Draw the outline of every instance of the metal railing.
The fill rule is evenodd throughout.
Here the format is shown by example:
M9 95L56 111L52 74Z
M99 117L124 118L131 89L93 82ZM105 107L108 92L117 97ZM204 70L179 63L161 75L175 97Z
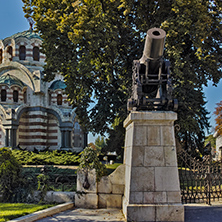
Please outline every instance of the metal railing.
M184 150L182 150L177 154L178 160L178 166L180 183L181 193L181 197L182 203L196 203L205 202L210 205L212 201L219 200L222 196L222 168L221 161L214 161L211 155L206 156L201 160L194 158L190 155Z

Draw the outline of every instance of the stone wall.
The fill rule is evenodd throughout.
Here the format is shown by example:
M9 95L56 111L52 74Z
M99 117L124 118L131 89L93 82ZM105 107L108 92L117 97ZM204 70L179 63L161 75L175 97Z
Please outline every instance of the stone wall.
M125 165L120 165L113 173L108 176L106 176L102 177L100 181L96 183L96 177L95 170L90 171L88 174L88 181L90 185L89 189L84 189L83 184L85 181L85 174L82 170L77 173L77 191L80 192L85 192L85 194L79 195L81 194L76 194L75 199L75 207L88 208L122 208L122 198L124 194L125 182Z

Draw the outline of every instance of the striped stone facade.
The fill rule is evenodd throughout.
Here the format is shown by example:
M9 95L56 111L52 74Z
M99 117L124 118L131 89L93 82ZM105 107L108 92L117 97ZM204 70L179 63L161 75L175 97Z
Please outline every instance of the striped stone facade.
M17 136L18 136L18 139L20 146L25 147L35 146L35 148L47 147L51 147L51 149L56 149L56 148L61 146L61 142L60 139L61 137L59 129L59 125L58 121L55 116L46 112L44 113L41 111L32 111L28 112L24 112L20 118Z
M45 55L41 54L40 49L42 41L40 37L31 30L23 32L19 33L0 41L0 147L8 146L9 147L16 147L18 146L32 150L36 149L41 150L48 148L52 150L60 149L63 150L82 151L87 144L87 133L82 130L75 113L71 106L65 93L66 86L61 75L57 74L52 82L43 82L43 70Z

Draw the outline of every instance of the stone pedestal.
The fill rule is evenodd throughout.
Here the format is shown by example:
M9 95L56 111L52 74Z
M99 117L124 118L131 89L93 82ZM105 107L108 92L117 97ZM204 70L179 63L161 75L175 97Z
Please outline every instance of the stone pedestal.
M135 111L130 113L124 123L126 131L124 159L125 169L125 188L123 202L123 212L127 219L127 221L163 221L180 222L184 221L184 208L181 203L179 182L176 152L173 122L177 119L177 114L173 112L159 111L140 112Z

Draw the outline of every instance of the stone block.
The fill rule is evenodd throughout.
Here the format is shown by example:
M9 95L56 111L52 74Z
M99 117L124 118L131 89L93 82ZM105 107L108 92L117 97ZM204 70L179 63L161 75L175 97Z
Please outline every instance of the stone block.
M143 192L131 192L130 194L129 203L132 204L143 204L143 196L144 196Z
M150 204L154 203L154 192L144 192L143 199L143 203L146 204Z
M105 177L102 177L98 183L98 193L111 193L112 191L112 185L108 176L103 176Z
M148 127L141 125L137 126L136 125L134 129L133 140L133 146L146 146L147 144L147 135L148 137L146 128Z
M129 202L127 198L125 197L127 196L123 196L122 199L122 211L126 219L127 217L126 213L127 215L127 207L129 204Z
M127 165L125 165L125 176L124 181L125 179L125 184L124 195L128 197L126 198L129 199L129 195L130 185L130 179L131 171L131 167Z
M162 146L158 146L154 147L155 146L148 146L150 147L145 147L144 164L144 166L164 166L165 164L164 155L164 151Z
M107 208L122 208L122 195L114 194L110 195L108 195L107 198Z
M110 194L98 194L98 207L101 208L107 208L107 196Z
M132 147L126 147L124 151L124 164L129 165L131 165L132 159Z
M167 192L167 202L170 203L181 203L181 195L180 191L176 191L174 192Z
M73 202L74 200L74 193L72 192L53 192L53 201L51 202L60 203L64 203Z
M176 167L155 167L155 191L180 191L179 185L178 168Z
M177 204L171 205L167 205L167 204L165 205L156 205L156 221L161 221L168 222L166 221L173 222L183 222L184 220L184 206L181 204L175 205Z
M147 126L148 135L147 139L149 140L147 142L148 146L157 146L161 145L161 140L160 135L161 131L160 130L160 126L149 126L148 128Z
M135 192L148 191L153 191L154 189L154 167L132 167L131 172L131 176L130 187L131 191Z
M98 207L98 195L96 194L90 193L85 194L81 195L77 194L75 196L75 206L80 208L93 209L97 209Z
M114 184L125 185L125 164L121 164L123 165L118 166L115 171L111 174L109 176L111 183Z
M160 204L167 203L167 197L166 192L144 192L144 198L143 203L146 204Z
M124 194L124 190L125 186L124 185L114 184L112 186L112 193L115 194L122 194L123 195Z
M126 213L127 221L145 222L146 220L146 222L150 221L154 222L155 220L155 205L144 205L134 204L136 205L131 204L129 205L128 205L126 209Z
M157 125L162 125L164 124L173 125L173 122L177 119L177 115L175 112L167 111L143 111L145 112L137 111L132 111L128 116L124 122L124 127L126 128L131 124L138 122L143 124L144 123L149 123Z
M133 128L130 124L126 129L126 133L125 146L126 147L132 146L133 142Z
M154 203L158 204L162 203L166 203L167 201L167 199L166 192L154 192Z
M55 202L54 201L54 191L48 191L46 194L46 196L44 198L45 201L49 203ZM61 203L63 203L66 202L65 200L64 202ZM72 202L70 201L66 201L68 202Z
M144 147L138 146L136 146L132 148L132 166L144 166Z
M174 129L172 126L161 126L161 145L168 146L175 146L175 142Z
M77 173L77 191L83 191L89 193L87 192L97 193L97 189L96 174L95 169L91 170L88 170L88 176L87 176L89 184L90 184L90 187L87 189L84 188L83 185L86 179L86 170L84 169L82 170L78 170Z
M177 158L176 151L176 147L172 146L166 146L165 148L164 146L165 162L166 166L173 166L177 167Z

